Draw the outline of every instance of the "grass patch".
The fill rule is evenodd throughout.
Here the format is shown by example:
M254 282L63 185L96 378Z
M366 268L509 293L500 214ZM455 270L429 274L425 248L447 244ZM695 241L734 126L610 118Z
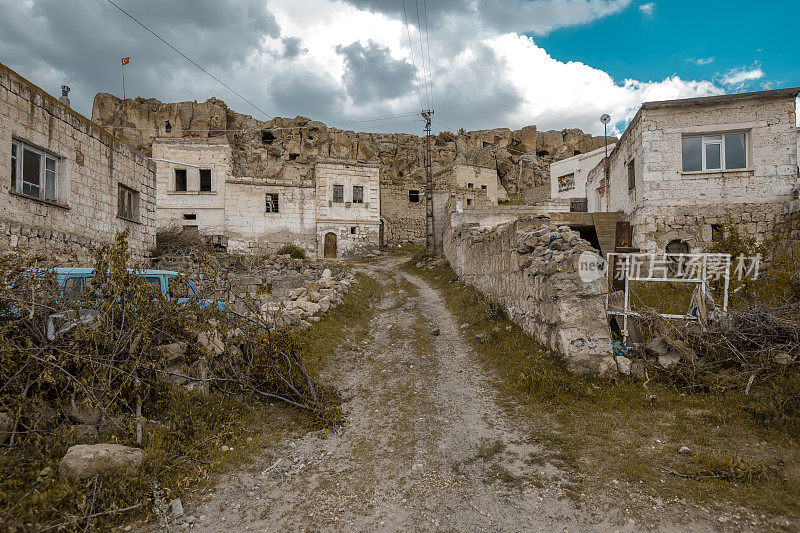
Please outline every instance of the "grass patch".
M765 407L755 386L748 397L738 393L708 393L686 394L670 384L651 380L647 385L632 378L581 376L568 372L561 358L535 342L503 314L498 316L489 300L472 287L463 286L447 263L416 269L417 256L402 268L425 279L441 292L450 310L457 316L466 339L470 342L495 380L508 407L526 406L513 412L516 419L523 417L531 438L542 443L549 452L545 460L566 471L574 494L607 494L614 481L620 482L626 507L643 512L651 508L650 497L677 500L683 499L712 507L750 509L752 516L763 514L796 518L800 513L800 456L797 435L792 425L773 423L757 412ZM718 473L694 480L666 472L663 468L682 473ZM683 445L693 450L689 458L677 452ZM761 475L769 465L771 475Z
M308 329L296 334L297 343L301 350L304 360L309 371L316 374L326 366L331 355L339 348L353 348L359 343L366 339L369 334L369 323L384 292L384 287L372 277L359 273L355 275L357 283L343 296L343 304L322 315L321 320Z
M277 255L288 255L292 258L299 259L306 259L306 253L304 249L299 246L292 244L286 244L277 249Z

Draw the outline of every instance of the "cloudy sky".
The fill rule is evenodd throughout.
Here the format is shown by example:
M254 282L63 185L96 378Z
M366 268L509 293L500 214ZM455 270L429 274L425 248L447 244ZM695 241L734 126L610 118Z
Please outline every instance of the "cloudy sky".
M753 9L751 0L283 0L113 0L117 4L256 105L251 106L184 59L105 0L0 0L0 61L57 96L62 82L72 86L72 106L90 116L92 96L101 91L122 95L120 57L132 57L125 71L127 96L154 97L164 101L203 100L214 95L236 110L260 118L303 115L340 127L366 131L422 131L421 121L413 115L423 107L434 107L435 131L537 125L542 129L576 127L595 133L603 132L597 118L604 112L613 116L614 133L620 133L643 101L795 86L800 86L800 67L798 63L800 4L797 0L770 0Z

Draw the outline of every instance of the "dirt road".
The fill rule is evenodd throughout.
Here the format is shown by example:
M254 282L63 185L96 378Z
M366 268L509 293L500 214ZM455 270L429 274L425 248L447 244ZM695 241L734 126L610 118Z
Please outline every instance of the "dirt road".
M438 293L422 280L399 271L397 258L368 267L368 273L390 287L371 323L371 337L355 351L336 354L325 381L336 383L346 400L347 423L335 434L310 434L264 456L247 469L227 475L204 501L187 505L187 513L196 517L193 529L203 531L312 531L327 530L360 531L623 531L639 529L630 523L622 526L599 522L587 510L577 508L563 488L563 473L546 461L536 444L525 440L497 401L496 394L470 346L463 339L460 326Z

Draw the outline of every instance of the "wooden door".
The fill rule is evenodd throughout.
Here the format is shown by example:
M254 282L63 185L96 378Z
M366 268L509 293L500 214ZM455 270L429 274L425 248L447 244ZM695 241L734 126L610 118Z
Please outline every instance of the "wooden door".
M324 258L337 258L337 237L335 233L326 233L324 240Z

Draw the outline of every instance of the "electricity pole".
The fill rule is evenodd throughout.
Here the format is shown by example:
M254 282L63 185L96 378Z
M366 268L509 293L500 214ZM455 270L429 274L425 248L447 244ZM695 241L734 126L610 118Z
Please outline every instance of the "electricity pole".
M426 202L426 223L427 227L426 234L426 250L428 254L434 254L436 249L435 244L434 221L433 198L433 189L431 141L431 115L434 114L434 109L422 110L421 116L425 119L426 123L425 129L426 137L425 169L426 173L426 190L425 194Z

